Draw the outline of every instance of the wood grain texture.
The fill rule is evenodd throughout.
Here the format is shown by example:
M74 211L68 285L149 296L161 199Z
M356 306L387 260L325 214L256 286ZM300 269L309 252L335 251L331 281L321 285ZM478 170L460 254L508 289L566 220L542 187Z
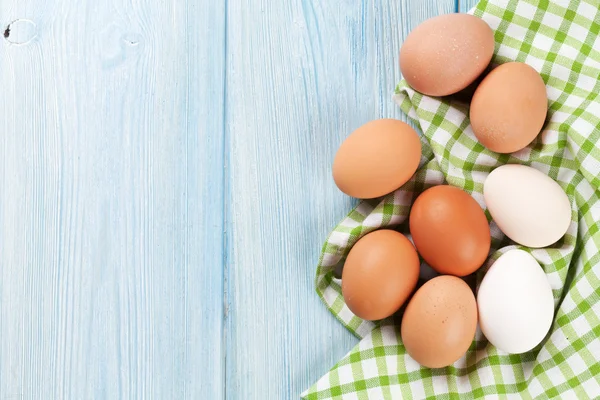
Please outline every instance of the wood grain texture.
M5 0L0 3L0 25L3 33L11 21L25 19L35 24L15 22L6 39L0 36L0 126L2 130L0 176L0 395L1 399L218 399L224 396L224 358L222 321L223 141L225 10L223 3L206 0L171 2L148 0L79 1L73 0Z
M313 282L320 249L328 233L350 209L354 202L339 192L332 181L330 167L338 146L351 131L367 121L381 117L402 117L390 98L399 77L397 56L402 40L414 26L429 17L455 11L455 1L376 0L330 2L315 0L268 1L263 0L229 1L227 32L228 43L227 64L226 135L228 142L229 185L227 288L227 399L293 399L335 364L357 341L329 313L316 295Z
M467 12L473 8L480 1L478 0L457 0L458 10L460 12Z

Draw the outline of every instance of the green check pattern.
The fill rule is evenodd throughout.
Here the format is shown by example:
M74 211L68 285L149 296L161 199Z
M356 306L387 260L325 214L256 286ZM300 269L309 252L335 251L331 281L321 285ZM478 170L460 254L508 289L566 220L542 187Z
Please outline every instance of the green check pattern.
M526 149L510 155L501 155L488 151L475 139L469 123L467 106L455 99L422 96L401 80L393 98L422 134L423 154L420 168L410 182L382 199L360 202L330 234L323 247L316 273L316 291L330 310L343 325L361 339L357 346L301 396L305 399L551 399L599 399L600 393L600 144L600 0L551 1L543 0L482 0L470 13L485 20L495 32L496 47L493 64L515 61L525 62L538 70L546 83L549 100L549 113L543 133ZM508 355L491 346L479 330L467 354L452 366L441 369L423 368L407 355L399 334L399 315L375 322L361 320L348 309L342 296L339 276L346 255L360 237L379 228L394 228L408 235L407 218L411 204L417 195L430 186L446 183L465 189L485 208L482 192L485 178L494 168L507 163L529 165L542 171L558 182L568 195L572 205L572 223L565 237L550 248L533 250L517 246L504 236L486 211L492 230L492 253L490 261L472 278L475 290L492 262L508 249L518 247L530 252L541 264L552 287L555 301L555 319L549 336L535 349L523 355Z

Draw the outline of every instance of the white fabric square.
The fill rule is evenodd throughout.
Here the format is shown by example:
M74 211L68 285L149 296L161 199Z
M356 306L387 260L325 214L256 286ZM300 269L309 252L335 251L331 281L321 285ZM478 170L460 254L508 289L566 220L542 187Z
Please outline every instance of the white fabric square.
M359 336L364 337L371 332L374 327L373 323L369 321L363 321L356 330L356 331Z
M577 12L578 14L587 18L591 20L598 12L597 5L595 6L589 3L597 4L595 0L581 0Z
M379 373L375 359L368 359L366 360L362 360L363 375L365 379L368 379L376 377L380 374Z
M532 41L532 45L534 48L544 52L547 52L552 44L552 40L549 37L542 33L534 36Z
M575 375L580 375L584 372L588 370L588 368L585 362L584 361L578 353L574 353L570 358L569 356L568 362L570 367L573 371Z
M383 214L379 213L373 213L366 217L363 222L363 225L369 227L378 228L382 223L383 218Z
M317 383L316 387L318 391L325 390L329 388L330 386L329 379L329 375L326 375L320 379Z
M593 377L585 382L582 386L582 387L586 393L589 397L589 398L596 399L600 397L600 385L597 380Z
M567 296L563 301L561 305L561 311L566 314L571 312L572 311L576 308L576 305L572 298L573 297Z
M593 68L600 68L600 60L596 60L589 57L586 61L586 65L587 65ZM591 45L592 49L596 50L600 48L600 34L595 40L595 42Z
M469 378L469 376L465 375L457 377L457 389L458 393L463 394L470 394L472 391L471 384Z
M339 256L331 254L324 254L323 259L323 265L330 266L337 264L338 261L339 263Z
M419 105L422 110L433 113L437 113L438 110L442 103L437 98L431 97L425 97L424 96L423 101L421 101Z
M349 233L335 231L331 233L329 240L332 243L339 244L337 245L344 246L348 241L350 236Z
M346 364L348 365L343 365L341 366L337 369L339 377L339 381L341 385L352 383L354 380L352 369L350 364Z
M466 116L460 109L454 107L450 107L447 112L446 115L446 120L458 126L462 123Z
M426 170L426 176L425 180L427 183L431 183L433 184L438 183L442 183L444 180L444 175L439 171L428 170L427 172Z
M537 356L536 360L538 363L542 363L550 359L552 357L551 356L547 348L546 347L542 347L539 352Z
M521 2L517 2L517 5L515 10L515 14L520 15L535 15L537 10L534 6L523 1L519 1Z
M547 129L542 132L543 143L548 144L556 144L558 141L559 136L558 131L554 130Z
M562 279L560 274L558 273L560 272L553 272L551 273L547 273L546 276L549 283L554 293L556 294L556 291L561 291L563 287Z
M519 53L518 49L514 49L513 47L502 44L500 44L497 53L502 56L511 59L515 59L518 57Z
M529 380L533 372L534 366L534 362L527 362L523 363L523 374L526 380Z
M448 168L448 177L453 178L464 179L464 171L460 168L454 165L455 164L450 164Z
M575 172L571 170L565 168L561 168L559 171L558 176L559 179L567 179L565 180L571 181L575 175ZM573 160L573 157L571 153L567 147L564 152L564 156L566 159Z
M529 394L530 394L532 398L538 398L543 392L544 394L544 390L539 379L533 379L529 385L528 386Z
M490 14L486 14L483 18L486 23L490 26L492 30L497 30L502 21L499 17Z
M439 144L445 147L445 146L451 138L451 137L450 133L443 129L437 129L435 133L435 135L432 139L435 143Z
M411 357L407 354L404 358L404 364L407 372L414 372L420 370L421 366Z
M350 321L353 317L354 315L346 305L344 305L339 313L340 318L345 321Z
M507 35L521 42L525 40L524 39L526 35L528 30L524 27L513 22L507 30Z
M371 349L375 346L374 345L372 338L372 333L368 335L360 341L358 345L358 349L359 351Z
M553 385L556 386L560 385L566 382L567 380L563 373L558 366L555 366L550 369L546 371L547 374Z
M398 340L397 333L394 327L389 325L382 328L382 337L383 345L386 346L391 346L396 345L398 344Z
M447 378L444 376L434 376L432 377L432 381L434 392L434 393L439 395L440 394L447 393L449 389L448 386Z
M359 222L352 219L348 218L348 220L344 222L344 226L351 228L356 228L354 227L360 226L360 224Z
M398 362L400 358L400 356L396 355L385 355L385 360L387 371L389 375L396 375L399 373L398 366Z
M568 32L568 36L582 42L583 43L590 32L585 28L581 26L576 23L572 23L570 27Z
M589 137L595 129L598 129L593 125L589 123L589 122L582 118L578 118L571 124L571 128L575 130L580 134L585 137Z
M455 142L452 147L451 152L451 154L459 158L464 158L470 153L470 149L468 148L463 144L459 142Z
M564 330L556 330L552 335L552 342L558 351L562 351L570 346L570 342L565 335ZM575 321L571 321L571 327L577 332L581 332L572 324L575 324ZM589 326L586 321L585 323L588 327L584 332L587 332L589 329ZM576 320L581 318L579 316Z
M547 91L547 96L550 101L557 101L559 98L564 92L552 86L546 85ZM560 111L555 111L551 118L552 121L564 121L565 118L570 115Z
M587 113L591 114L599 118L600 114L600 105L596 102L594 102L587 105L586 108ZM595 84L594 80L588 77L581 77L580 81L582 85L586 85L586 87L590 88L590 91L592 89L594 84ZM598 130L599 127L594 128Z
M489 154L485 153L479 153L476 158L476 162L479 164L487 166L493 166L497 164L497 160L490 156Z
M367 393L368 399L378 400L379 399L384 400L385 398L383 392L384 391L380 388L371 388L367 390Z
M583 298L587 298L589 296L594 293L594 289L590 284L588 280L582 279L577 282L577 283L576 287L580 294Z
M566 82L569 81L569 77L571 73L571 69L564 66L558 63L554 63L552 67L552 69L551 74L555 77ZM578 105L566 104L572 107L576 107ZM569 96L572 97L574 96Z
M584 251L590 256L598 252L598 250L596 246L593 242L594 241L590 240L584 246Z
M560 27L562 24L563 20L563 16L561 14L560 16L553 13L549 10L549 11L545 13L541 22L544 26L545 25L552 27L556 29L560 29Z
M534 168L543 173L547 176L551 168L551 166L547 164L538 162L532 162L531 165L532 168Z
M584 100L583 98L577 95L572 94L567 97L566 96L566 101L564 103L566 106L574 108L579 108Z
M420 399L425 399L426 395L423 381L418 381L414 382L410 382L409 387L410 385L411 394L415 400Z
M529 65L535 69L539 73L541 73L545 64L545 60L539 58L530 54L525 58L525 63Z
M563 43L561 47L558 52L563 56L564 56L572 60L575 60L579 54L580 53L579 49L577 49L566 43Z
M500 368L501 373L503 377L503 381L506 385L507 384L515 383L516 381L515 373L512 365L507 365L503 364L499 366Z
M596 360L600 360L600 341L596 340L594 340L586 346L586 349L593 355Z
M390 391L391 399L401 399L402 397L402 393L399 385L394 385L389 387Z
M583 180L577 185L577 189L580 195L585 201L587 203L589 203L589 200L595 195L595 191L592 187L587 180ZM586 247L588 244L590 243L586 243Z

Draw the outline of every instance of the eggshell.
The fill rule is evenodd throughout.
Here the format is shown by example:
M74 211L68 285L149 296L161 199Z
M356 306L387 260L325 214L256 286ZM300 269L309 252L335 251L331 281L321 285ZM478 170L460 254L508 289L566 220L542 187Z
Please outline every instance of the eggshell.
M423 366L431 368L441 368L452 364L465 354L474 339L477 325L477 306L472 290L462 279L447 275L443 275L431 279L419 288L407 305L401 324L401 337L407 352L413 359Z
M543 173L531 167L521 165L509 164L498 167L489 174L484 184L484 198L490 214L502 232L514 241L522 245L533 248L539 248L548 246L558 241L567 231L571 222L571 206L568 196L556 182Z
M478 290L477 299L480 327L482 332L490 343L506 353L518 354L526 352L536 347L544 339L552 325L554 314L554 302L551 288L544 272L536 260L527 252L517 249L511 249L497 259L485 275Z
M484 212L477 202L466 192L456 187L445 185L440 185L428 189L419 195L411 209L409 219L410 230L415 246L419 253L428 264L439 273L460 276L466 276L477 270L485 261L489 253L491 242L490 228Z
M333 177L336 184L341 191L353 197L365 199L379 197L394 191L400 187L410 179L417 170L421 156L421 145L418 133L409 125L401 121L392 119L378 119L370 122L362 126L349 135L338 150L333 163Z
M533 141L540 132L543 127L547 113L548 101L544 81L536 70L527 64L518 62L510 62L501 65L491 71L478 86L472 98L470 109L470 120L473 131L478 140L489 150L499 153L510 153L523 149Z
M413 89L424 94L434 96L443 96L455 93L469 86L487 67L493 55L495 44L493 32L486 22L479 18L469 14L452 13L430 18L419 25L408 35L402 46L399 59L402 76Z
M419 274L419 259L415 249L410 241L403 235L397 231L382 229L367 234L357 241L350 251L344 265L342 273L342 293L346 304L355 315L366 320L378 320L388 317L400 309L415 288Z

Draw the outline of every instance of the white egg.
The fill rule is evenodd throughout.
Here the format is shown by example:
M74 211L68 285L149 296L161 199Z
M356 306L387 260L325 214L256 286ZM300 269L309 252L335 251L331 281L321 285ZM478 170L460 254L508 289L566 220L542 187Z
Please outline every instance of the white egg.
M536 260L527 252L517 249L511 249L497 259L485 275L477 294L477 299L480 327L482 332L492 345L503 351L512 354L520 354L533 349L544 339L551 327L554 316L554 302L551 288L544 272Z
M514 241L522 245L533 248L539 248L548 246L558 241L568 230L571 220L571 207L569 199L558 183L540 171L528 166L508 164L499 167L490 173L484 184L484 196L485 202L492 217L502 232Z

